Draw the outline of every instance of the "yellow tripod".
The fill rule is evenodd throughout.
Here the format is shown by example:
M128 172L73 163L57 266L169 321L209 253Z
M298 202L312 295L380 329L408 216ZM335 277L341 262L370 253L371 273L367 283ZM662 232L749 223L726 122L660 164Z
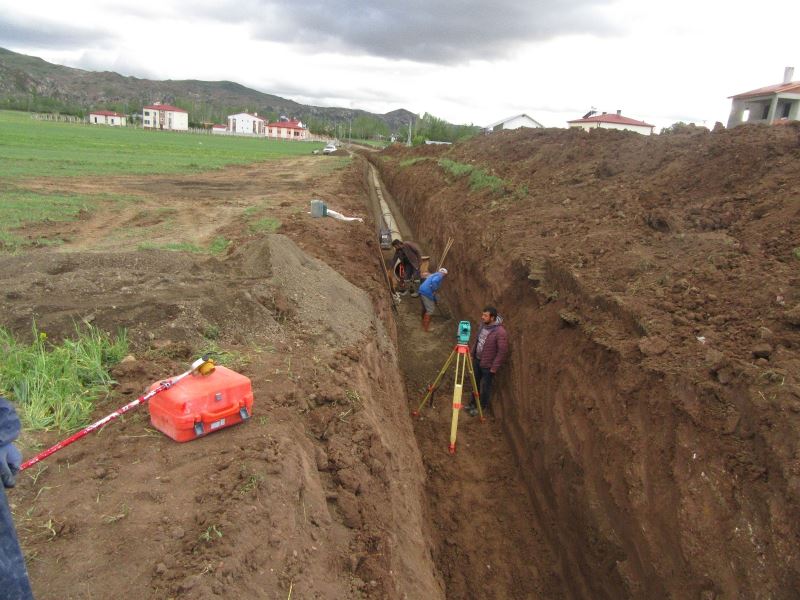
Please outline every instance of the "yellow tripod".
M451 455L455 453L455 449L459 412L463 408L462 398L465 373L469 372L471 384L472 384L474 401L480 416L480 421L484 422L480 399L472 362L471 354L467 343L458 343L451 353L432 384L428 387L426 395L416 410L412 412L413 417L418 417L421 409L430 400L431 407L433 403L433 395L451 364L455 361L455 371L449 451Z

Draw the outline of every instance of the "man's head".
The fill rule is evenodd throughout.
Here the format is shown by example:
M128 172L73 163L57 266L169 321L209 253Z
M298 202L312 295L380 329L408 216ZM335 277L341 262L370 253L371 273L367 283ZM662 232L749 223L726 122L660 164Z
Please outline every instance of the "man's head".
M481 321L487 325L492 324L496 321L497 315L497 309L493 306L489 305L484 307L481 316Z
M403 245L402 241L398 239L394 239L391 244L394 248L399 248L403 246Z

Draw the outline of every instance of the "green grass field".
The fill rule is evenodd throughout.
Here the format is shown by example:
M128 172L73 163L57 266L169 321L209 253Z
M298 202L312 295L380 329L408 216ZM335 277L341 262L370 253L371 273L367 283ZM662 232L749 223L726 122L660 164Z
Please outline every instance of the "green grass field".
M291 142L250 138L156 131L130 128L84 125L34 120L28 112L0 111L0 250L16 252L29 243L14 234L13 229L22 225L43 221L68 221L76 218L81 211L92 211L105 202L130 199L111 195L46 194L26 188L25 181L57 177L133 175L149 175L206 171L234 165L309 154L325 145L318 142Z
M72 176L183 173L209 170L231 165L308 154L325 145L319 142L291 142L251 138L157 131L129 128L85 125L33 120L28 112L0 111L0 181L34 177L68 177Z

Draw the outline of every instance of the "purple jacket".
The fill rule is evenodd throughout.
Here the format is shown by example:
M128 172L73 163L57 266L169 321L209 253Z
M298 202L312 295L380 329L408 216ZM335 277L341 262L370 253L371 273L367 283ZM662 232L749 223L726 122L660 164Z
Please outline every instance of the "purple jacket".
M497 321L492 325L481 325L471 348L472 355L477 358L477 348L481 333L485 329L489 330L483 346L480 357L479 362L481 368L488 368L495 373L503 363L508 352L508 344L507 333L500 317L498 316Z

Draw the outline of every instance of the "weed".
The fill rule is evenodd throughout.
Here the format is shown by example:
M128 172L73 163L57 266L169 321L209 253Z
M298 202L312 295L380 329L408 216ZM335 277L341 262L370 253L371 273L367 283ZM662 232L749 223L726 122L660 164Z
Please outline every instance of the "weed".
M215 525L210 525L199 537L200 540L208 543L212 543L214 541L223 537L223 534L220 528Z
M403 168L414 165L419 162L430 160L429 157L416 157L407 159L400 162L399 165L402 169Z
M121 512L113 515L103 515L102 519L106 524L110 524L118 521L128 516L131 511L130 507L123 503L121 507Z
M795 259L800 260L800 247L795 247L792 252L793 255Z
M221 254L226 251L229 246L232 242L221 236L219 236L214 239L209 248L210 253L216 255Z
M165 250L172 251L187 252L199 254L204 252L203 249L195 244L188 242L173 242L162 244L151 242L142 242L136 248L141 251L148 250Z
M252 232L265 232L274 233L281 225L280 220L274 218L266 217L248 224Z
M55 528L55 521L51 518L46 522L38 527L46 530L46 534L49 541L52 541L58 534Z
M258 488L259 485L262 480L262 477L254 473L249 476L239 490L240 495L245 495L249 493Z
M469 174L474 170L474 166L467 164L458 162L443 158L438 161L439 165L454 176L459 177Z
M78 428L86 423L92 411L95 400L108 392L113 382L108 370L128 353L126 331L120 330L114 340L106 333L90 325L76 327L76 340L65 339L59 346L48 343L46 332L40 332L33 324L33 341L30 345L21 344L5 328L0 328L0 353L4 354L0 366L0 390L15 400L28 429L52 429L69 430Z
M484 189L488 189L493 193L499 194L505 191L506 184L503 179L489 174L481 169L473 169L469 176L470 188L474 191L479 191Z
M220 330L218 326L213 324L208 324L204 329L202 334L205 339L212 340L218 340L220 335Z
M363 407L363 401L357 391L349 389L345 391L345 397L349 403L349 408L338 415L338 418L343 421L352 414Z

